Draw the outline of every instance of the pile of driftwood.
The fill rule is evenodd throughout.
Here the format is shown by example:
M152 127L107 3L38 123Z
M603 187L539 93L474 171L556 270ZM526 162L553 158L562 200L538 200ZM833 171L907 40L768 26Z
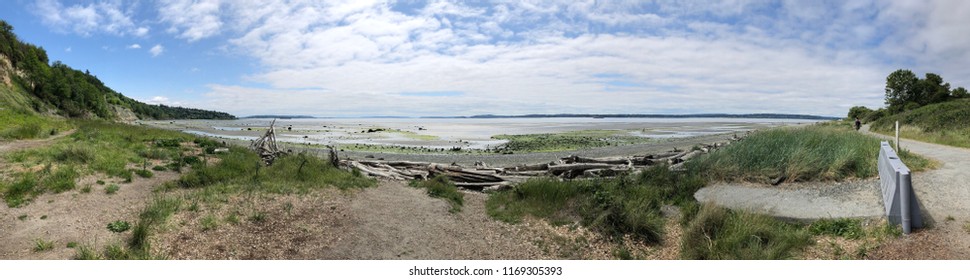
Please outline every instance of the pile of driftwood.
M263 136L251 143L250 148L254 150L263 160L266 165L271 165L276 158L285 153L278 148L275 133L275 118L269 128Z
M724 146L731 142L726 142L699 146L691 150L675 150L660 154L640 156L601 158L589 158L577 156L570 156L548 163L499 168L490 168L483 163L477 162L474 167L465 168L456 164L446 165L442 164L401 161L363 160L339 160L342 166L359 169L363 173L376 177L398 180L428 179L440 175L445 176L458 187L472 190L485 191L504 189L530 177L543 176L550 176L568 179L584 177L611 177L626 173L633 173L649 167L661 164L667 164L669 169L682 172L686 161Z

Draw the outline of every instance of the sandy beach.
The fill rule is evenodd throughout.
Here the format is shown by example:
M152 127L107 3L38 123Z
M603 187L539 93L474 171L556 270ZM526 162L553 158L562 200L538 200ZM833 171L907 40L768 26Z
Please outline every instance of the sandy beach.
M767 119L664 119L630 118L595 119L589 118L516 118L512 119L277 119L274 124L281 147L289 150L323 154L327 150L326 145L336 146L341 157L361 159L366 158L461 164L470 165L479 162L498 167L547 162L571 155L598 157L641 155L679 149L687 149L696 145L725 142L732 137L764 128L815 123L809 120ZM515 135L549 133L564 133L576 131L611 131L618 135L644 138L644 143L557 151L502 154L491 151L508 141L492 138L497 135ZM216 138L225 141L245 145L262 135L273 121L272 119L241 119L230 121L208 120L145 121L141 124Z

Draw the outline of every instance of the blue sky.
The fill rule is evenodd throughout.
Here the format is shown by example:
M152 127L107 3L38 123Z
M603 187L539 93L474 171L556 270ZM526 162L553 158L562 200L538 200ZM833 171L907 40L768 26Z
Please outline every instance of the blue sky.
M82 70L88 69L115 90L142 101L225 111L242 116L256 114L302 114L325 116L398 115L413 116L555 113L790 113L841 116L852 106L882 107L885 77L898 68L939 74L954 87L970 85L970 1L348 1L231 1L227 0L105 1L13 0L0 11L0 18L9 22L22 40L44 47L51 58Z

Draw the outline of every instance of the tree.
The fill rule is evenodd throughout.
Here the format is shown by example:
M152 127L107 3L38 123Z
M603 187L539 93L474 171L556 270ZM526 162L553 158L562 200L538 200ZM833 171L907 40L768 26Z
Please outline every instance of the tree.
M944 102L948 100L950 96L950 84L944 82L941 76L933 73L925 73L925 79L920 80L918 87L921 92L921 99L915 101L921 105L926 105L936 103Z
M970 93L968 93L967 89L966 89L962 87L956 87L958 88L952 90L950 94L952 99L953 97L954 99L961 98L966 98L970 97Z
M853 119L859 118L860 119L864 119L870 114L874 111L864 106L856 106L849 109L848 116L847 116L850 120Z
M893 72L887 77L887 81L885 89L886 96L885 101L891 111L896 112L901 111L903 105L910 102L915 102L921 98L921 92L919 89L919 79L911 70L900 69Z

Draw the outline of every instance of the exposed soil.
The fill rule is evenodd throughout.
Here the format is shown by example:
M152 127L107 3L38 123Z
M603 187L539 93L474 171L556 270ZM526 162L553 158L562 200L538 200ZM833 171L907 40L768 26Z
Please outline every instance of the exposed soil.
M157 253L180 259L391 259L614 259L618 249L608 238L575 225L552 226L543 221L532 219L513 225L493 220L485 213L486 194L466 192L463 211L449 214L450 206L443 200L429 197L425 192L394 181L382 181L378 187L354 191L325 190L306 195L266 195L255 197L237 197L218 209L207 209L196 212L181 212L169 223L178 225L156 237ZM667 243L651 246L628 239L621 242L636 258L676 258L679 226L671 221ZM205 216L215 217L221 225L213 229L205 230L201 223ZM263 213L262 221L252 220L253 213ZM234 212L237 216L237 223L227 221Z
M154 186L178 178L179 174L174 172L156 172L151 179L136 178L130 183L123 183L121 179L105 179L105 185L94 183L105 176L88 176L79 180L77 189L57 194L44 194L37 197L30 203L17 208L10 208L4 203L0 205L0 254L0 259L70 259L75 255L75 249L67 248L67 244L71 242L92 248L102 248L106 245L121 243L125 234L113 233L107 229L107 224L118 220L127 221L133 226L137 220L138 214L152 196ZM53 249L39 252L34 251L37 239L53 243ZM113 194L106 194L104 189L114 183L121 188ZM90 186L90 192L84 194L81 189Z

